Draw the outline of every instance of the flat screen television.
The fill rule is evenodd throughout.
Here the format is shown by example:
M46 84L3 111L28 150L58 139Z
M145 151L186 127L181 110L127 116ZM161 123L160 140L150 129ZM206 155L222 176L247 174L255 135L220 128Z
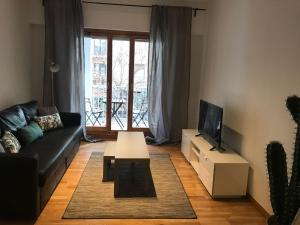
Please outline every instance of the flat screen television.
M212 150L216 148L217 149L221 149L221 142L222 124L223 112L223 108L220 107L203 100L200 100L200 106L199 117L198 130L199 134L209 141L213 146Z

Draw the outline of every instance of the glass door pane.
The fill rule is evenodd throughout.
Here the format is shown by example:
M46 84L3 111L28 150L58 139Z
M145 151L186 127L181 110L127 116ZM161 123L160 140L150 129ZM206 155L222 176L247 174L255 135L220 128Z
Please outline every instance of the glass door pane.
M147 94L148 69L148 51L149 45L148 41L144 40L136 40L135 43L134 67L133 101L132 124L132 128L148 128L148 115Z
M127 130L128 114L128 96L129 74L129 61L130 41L125 39L113 39L112 48L112 97L111 106L112 110L111 115L111 130Z
M86 126L106 127L106 117L107 81L107 38L95 38L85 37L84 40L85 71L85 100L86 122Z

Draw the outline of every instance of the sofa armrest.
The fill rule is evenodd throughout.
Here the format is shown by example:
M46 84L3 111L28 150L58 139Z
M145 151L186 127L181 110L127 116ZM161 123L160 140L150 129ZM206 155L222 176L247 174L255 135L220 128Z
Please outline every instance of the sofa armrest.
M81 124L81 115L78 113L61 112L59 113L61 118L61 119L64 126L80 126Z
M4 153L0 153L0 179L1 183L0 188L0 217L4 217L25 218L35 219L39 215L40 209L39 191L38 178L38 156L36 155L22 153L10 154Z

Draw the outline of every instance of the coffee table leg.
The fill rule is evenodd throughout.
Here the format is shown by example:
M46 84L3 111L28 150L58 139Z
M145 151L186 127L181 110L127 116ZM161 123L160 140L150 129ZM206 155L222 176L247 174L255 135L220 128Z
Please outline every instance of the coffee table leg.
M103 182L107 181L107 173L108 161L106 157L104 157L103 160L103 179L102 180Z
M115 162L114 178L114 197L119 197L119 163L117 159Z
M114 169L112 165L111 160L113 160L113 158L109 157L104 157L103 160L103 177L102 181L104 182L109 181L113 181L114 179Z
M145 172L146 174L144 186L144 190L145 194L149 197L156 197L156 194L154 185L151 171L150 166L150 162L147 162L146 165L146 170Z

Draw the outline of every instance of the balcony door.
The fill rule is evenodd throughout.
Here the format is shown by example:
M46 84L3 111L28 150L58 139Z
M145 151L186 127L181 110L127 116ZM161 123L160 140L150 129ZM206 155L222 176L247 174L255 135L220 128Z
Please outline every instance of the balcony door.
M148 77L148 54L149 42L147 33L94 30L86 30L86 35L84 41L85 71L85 100L86 122L87 130L95 132L100 131L138 130L143 131L148 131L147 83Z

